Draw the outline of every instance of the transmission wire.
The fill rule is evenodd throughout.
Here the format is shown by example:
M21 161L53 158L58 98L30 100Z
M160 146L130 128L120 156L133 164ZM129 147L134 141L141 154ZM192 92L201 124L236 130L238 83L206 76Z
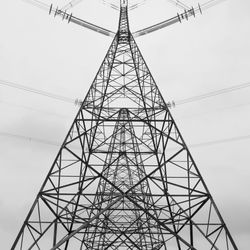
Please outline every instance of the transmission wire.
M176 105L182 105L188 103L197 101L215 96L245 88L249 87L250 83L242 84L214 91L200 95L191 97L176 101ZM39 90L32 88L19 84L14 83L0 80L0 84L3 85L38 94L66 102L74 103L74 99L62 96L57 95L44 91ZM206 146L223 143L230 142L238 141L248 139L250 139L250 135L245 135L243 136L233 137L224 139L204 142L201 143L191 144L190 147L197 147ZM32 140L37 142L49 144L58 146L58 143L31 137L24 136L5 132L0 132L0 136L16 137L20 139ZM202 10L208 9L222 2L227 0L211 0L201 4ZM48 9L48 5L40 1L36 0L22 0L28 2L38 7L46 10ZM176 0L166 0L173 3L173 1L177 5L185 9L189 7L180 1ZM144 0L139 5L143 4ZM104 0L103 2L108 2Z
M72 1L68 2L68 4L64 5L61 9L62 11L66 11L70 9L71 8L72 8L76 5L83 1L84 0L70 0Z
M41 139L33 137L21 135L12 133L4 132L0 132L0 136L15 138L23 140L32 141L40 143L47 144L55 146L60 146L60 143L59 143L52 141Z
M180 105L186 104L192 102L198 101L212 97L223 94L235 91L249 87L250 87L250 82L246 83L244 83L242 84L236 85L226 88L221 89L214 91L199 95L183 99L176 101L175 104L179 106Z
M3 80L0 80L0 85L1 85L14 88L28 92L29 92L41 95L58 100L69 103L74 103L75 101L74 99L59 95L51 93L51 92L44 91L29 87L24 85L11 82Z
M213 145L225 143L230 142L234 142L244 140L250 139L250 135L242 135L244 136L231 137L218 140L215 140L204 142L192 144L191 143L190 147L200 147Z
M202 4L201 5L202 10L205 10L210 8L221 3L222 2L227 1L225 0L210 0Z
M50 7L51 6L41 1L37 0L21 0L28 3L39 8L47 11Z
M30 107L32 106L27 106L19 104L11 103L13 102L8 102L4 100L0 100L0 105L1 103L8 106L17 107L23 109L24 109L35 112L42 113L46 114L47 115L59 117L64 119L68 119L72 117L68 115L67 116L65 115L52 112L50 112L43 110L32 107L34 106Z
M184 10L190 9L190 7L185 4L181 1L177 0L167 0L165 1L169 2L174 5L183 9Z
M174 102L176 106L178 106L189 103L198 101L220 95L235 91L246 88L250 87L250 82L249 82L241 84L237 85L236 85L226 88L221 89L214 91L191 97L186 98L175 101ZM69 103L75 103L75 99L55 94L50 92L44 91L19 84L3 80L0 80L0 85L1 85L14 88L28 92L29 92L41 95L58 100Z
M231 142L235 142L244 140L248 140L250 139L250 135L241 135L243 136L238 136L226 138L218 140L214 140L197 143L195 143L188 145L188 147L193 148L208 146L226 143ZM23 140L32 141L40 143L52 145L57 146L61 146L61 144L59 142L51 141L34 137L30 136L26 136L12 133L6 132L0 132L0 136L15 138L21 139Z

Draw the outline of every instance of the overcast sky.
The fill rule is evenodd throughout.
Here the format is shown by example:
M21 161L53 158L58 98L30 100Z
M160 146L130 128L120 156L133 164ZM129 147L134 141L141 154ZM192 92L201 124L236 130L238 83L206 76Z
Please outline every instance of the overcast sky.
M3 80L23 85L74 99L84 97L96 73L111 42L111 38L106 37L84 28L50 16L46 12L20 0L1 1L0 28L0 204L0 223L1 249L9 249L48 171L77 111L76 107L72 104L2 85ZM152 73L166 101L175 101L237 85L250 82L250 14L250 0L226 0L194 18L142 37L137 38L137 42ZM250 115L250 87L221 95L177 106L172 111L185 140L190 147L192 154L240 250L248 250L250 245ZM148 0L147 4L131 12L131 30L135 31L174 16L181 11L166 0ZM117 27L118 13L104 5L98 0L85 0L70 11L76 16L115 31ZM64 6L66 0L53 1L54 5ZM197 6L197 1L183 0L186 4ZM50 4L49 0L43 1Z

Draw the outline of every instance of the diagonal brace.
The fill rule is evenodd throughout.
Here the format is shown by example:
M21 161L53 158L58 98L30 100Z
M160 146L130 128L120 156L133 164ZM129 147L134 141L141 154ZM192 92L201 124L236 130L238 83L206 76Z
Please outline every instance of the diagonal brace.
M67 236L61 240L52 248L49 250L55 250L57 249L63 244L71 238L75 236L74 235L78 233L83 229L89 226L90 223L96 219L98 219L103 213L109 209L118 202L125 196L123 195L122 195L117 198L117 199L110 203L107 207L102 210L97 214L91 218L86 222L84 223L79 227Z

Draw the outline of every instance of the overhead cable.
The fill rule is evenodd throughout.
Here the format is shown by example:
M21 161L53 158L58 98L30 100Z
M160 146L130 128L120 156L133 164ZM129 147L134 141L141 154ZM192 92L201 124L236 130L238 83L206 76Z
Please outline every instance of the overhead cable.
M84 0L71 0L70 2L62 7L61 10L65 11L71 8L72 8Z
M103 4L116 10L119 10L119 7L116 5L109 2L105 0L100 0L102 4Z
M146 0L142 0L142 1L137 3L130 6L129 5L129 10L133 10L143 5L148 1Z
M175 101L175 105L177 106L192 102L199 101L204 99L213 97L219 95L235 91L249 87L250 87L250 82L246 83L244 83L242 84L236 85L226 88L221 89L214 91L199 95L183 99Z
M184 10L186 9L190 9L190 6L188 6L184 3L182 1L176 0L165 0L169 2L175 6L176 6Z
M235 85L225 88L195 96L182 99L176 101L168 102L169 106L171 103L171 107L179 106L185 104L198 101L220 95L239 90L250 87L250 82L249 82L241 84ZM11 82L3 80L0 80L0 85L1 85L14 88L28 92L29 92L41 95L58 100L72 104L77 102L79 100L59 95L49 92L29 87L24 85Z
M14 88L28 92L29 92L45 96L51 98L66 102L70 103L74 103L75 101L74 99L59 95L51 93L46 91L40 90L33 88L20 84L15 83L3 80L0 80L0 85L6 86L9 87Z
M68 119L72 117L68 115L67 116L63 114L59 114L57 113L44 110L39 109L29 106L21 105L19 102L18 104L1 100L0 99L0 103L5 105L19 108L24 109L35 112L46 114L46 115L59 117L65 119L65 118Z
M21 0L28 3L39 8L44 10L48 10L49 7L50 6L45 3L38 0Z
M21 135L12 133L4 132L0 132L0 136L15 138L28 141L32 142L36 142L40 143L47 144L55 146L60 146L60 143L59 143L52 141L41 139L33 137Z
M226 1L227 0L210 0L206 2L202 4L201 3L202 10L206 10L214 6Z
M74 23L79 25L96 32L102 34L106 36L114 37L115 35L115 33L107 29L103 28L99 26L86 21L76 17L71 14L68 14L65 9L53 8L55 7L51 4L52 5L48 5L38 0L21 0L28 3L29 3L33 5L49 12L49 14L53 14L54 17L57 16L63 17L61 18L69 23Z
M198 143L194 143L189 145L187 145L191 148L203 147L208 146L221 144L233 142L236 142L250 139L250 135L241 135L243 136L238 136L232 137L216 140L207 141ZM6 132L0 132L0 136L15 138L32 142L36 142L46 144L57 146L58 146L62 145L58 142L42 139L30 136L26 136L12 133Z
M142 36L167 27L176 23L181 23L185 20L188 20L191 16L195 17L198 13L201 13L201 15L203 11L208 9L222 2L227 1L225 0L211 0L209 1L204 3L200 5L199 3L198 6L199 7L193 8L195 7L189 8L184 7L184 12L180 14L178 12L177 15L169 19L165 20L161 22L148 27L137 31L133 33L133 36L136 37Z
M219 140L215 140L204 142L193 144L189 145L192 147L200 147L213 145L217 144L221 144L230 142L234 142L239 141L246 140L250 139L250 135L245 135L241 136L233 137L221 139Z

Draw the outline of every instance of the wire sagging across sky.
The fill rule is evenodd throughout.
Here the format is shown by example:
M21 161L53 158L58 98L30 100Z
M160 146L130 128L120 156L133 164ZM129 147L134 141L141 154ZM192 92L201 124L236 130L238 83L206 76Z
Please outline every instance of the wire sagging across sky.
M186 10L184 9L188 9L191 7L189 6L188 6L183 2L179 0L167 0L165 1L169 2L174 5L181 8L181 9Z
M235 91L249 87L250 87L250 82L246 83L242 83L244 84L235 85L227 88L220 89L215 91L213 91L199 95L183 99L175 101L176 106L182 105L185 104L192 102L198 101L209 98L219 95L220 95Z
M71 0L68 4L64 5L61 9L62 11L66 11L71 8L73 8L73 7L83 1L81 0Z
M51 98L66 102L71 103L71 104L75 102L75 100L74 99L59 95L49 92L41 90L40 90L33 88L20 84L15 83L3 80L0 80L0 85L6 86L9 87L14 88L28 92L37 94L45 96Z
M201 147L214 145L226 143L241 141L250 139L250 135L241 135L243 136L238 136L232 137L216 140L207 141L198 143L189 144L188 146L191 148ZM42 139L29 136L22 135L6 132L0 132L0 136L14 138L28 141L33 142L39 143L52 145L56 146L60 146L61 145L60 142L45 140L47 139Z
M33 142L41 143L43 144L47 144L55 146L61 146L59 145L61 144L56 142L43 139L41 139L33 137L21 135L12 133L4 132L0 132L0 136L6 137L15 138L28 141Z
M231 142L240 141L250 139L250 135L242 135L244 136L239 136L227 138L216 140L215 140L204 142L192 144L191 143L190 147L198 147L209 146L219 144Z
M250 82L249 82L241 84L235 85L234 85L230 87L217 90L209 92L199 95L182 99L175 101L173 101L176 106L178 106L189 103L198 101L220 95L239 90L250 87ZM20 84L15 83L3 80L0 80L0 85L1 85L14 88L28 92L37 94L65 102L73 104L75 103L77 99L70 98L65 96L58 95L54 93L49 92L33 88Z
M227 0L210 0L206 2L202 4L201 3L202 10L206 10L210 8L223 2Z

